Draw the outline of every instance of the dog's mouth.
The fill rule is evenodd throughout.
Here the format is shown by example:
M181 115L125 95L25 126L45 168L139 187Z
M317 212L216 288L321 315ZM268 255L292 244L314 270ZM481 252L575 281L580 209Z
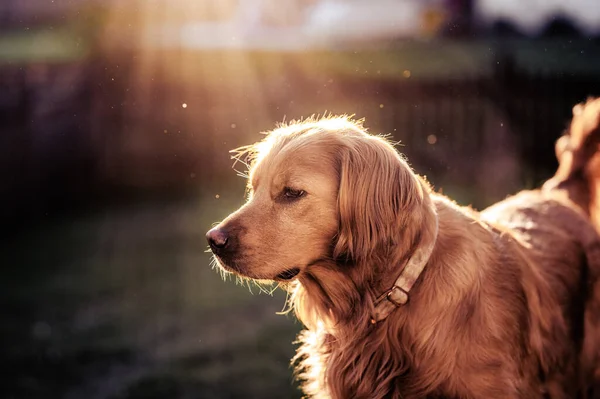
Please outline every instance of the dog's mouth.
M298 268L292 268L279 273L275 278L275 280L286 281L292 280L294 278L300 273L300 269Z
M273 280L281 282L288 282L292 280L299 275L301 271L300 268L296 267L285 270L273 277L267 277L263 274L262 276L256 275L252 273L246 271L244 267L239 265L234 261L224 262L222 258L216 255L217 265L223 270L228 273L233 273L242 277L246 277L251 279L268 281L269 280L273 281Z

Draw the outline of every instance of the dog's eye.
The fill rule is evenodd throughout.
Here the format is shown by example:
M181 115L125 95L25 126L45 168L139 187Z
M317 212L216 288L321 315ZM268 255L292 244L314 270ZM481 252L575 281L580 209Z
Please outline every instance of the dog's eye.
M297 199L305 195L305 191L303 190L291 189L293 188L286 187L283 192L284 199L285 198L289 200Z

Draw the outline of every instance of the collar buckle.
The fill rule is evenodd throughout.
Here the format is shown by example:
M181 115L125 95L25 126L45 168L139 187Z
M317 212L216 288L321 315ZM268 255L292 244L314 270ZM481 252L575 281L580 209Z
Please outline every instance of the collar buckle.
M395 306L398 307L405 305L408 301L409 297L408 292L401 287L396 285L388 291L385 298Z
M383 320L396 309L406 304L409 300L409 292L423 271L434 249L438 233L439 223L437 215L434 211L435 224L432 237L428 237L427 242L422 239L412 255L408 260L394 284L393 287L374 299L374 310L371 322L373 324Z

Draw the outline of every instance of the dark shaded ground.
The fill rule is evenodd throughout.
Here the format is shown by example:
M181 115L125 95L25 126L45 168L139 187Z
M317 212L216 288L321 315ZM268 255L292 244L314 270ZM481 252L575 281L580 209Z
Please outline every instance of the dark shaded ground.
M300 326L293 318L275 314L283 308L285 296L281 291L273 296L250 294L247 287L224 281L209 267L209 256L205 252L204 233L211 223L232 208L239 196L220 195L220 199L187 202L157 203L126 209L106 210L49 223L5 242L0 254L0 262L3 266L0 281L2 314L0 332L5 349L0 354L1 364L10 365L4 373L3 398L283 398L300 396L292 383L289 362L294 349L291 343Z

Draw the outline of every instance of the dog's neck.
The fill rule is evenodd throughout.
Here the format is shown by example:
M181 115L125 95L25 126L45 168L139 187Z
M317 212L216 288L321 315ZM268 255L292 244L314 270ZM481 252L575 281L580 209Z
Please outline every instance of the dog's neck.
M369 326L385 319L398 307L407 304L409 293L421 275L430 259L437 241L438 229L438 217L436 211L431 207L430 219L418 229L419 233L405 238L414 243L408 253L396 252L367 261L367 262L381 267L368 267L358 265L339 263L333 260L320 262L311 266L308 270L300 275L298 281L292 286L290 302L300 320L309 328L314 328L319 321L324 323L328 330L332 333L348 327L353 330L365 328L365 332L369 330Z
M383 320L397 308L404 305L408 302L410 291L426 266L432 253L437 239L438 229L438 217L434 214L435 222L434 229L432 233L432 237L419 244L412 255L408 260L402 270L392 287L378 297L374 303L375 307L371 323L374 324Z

